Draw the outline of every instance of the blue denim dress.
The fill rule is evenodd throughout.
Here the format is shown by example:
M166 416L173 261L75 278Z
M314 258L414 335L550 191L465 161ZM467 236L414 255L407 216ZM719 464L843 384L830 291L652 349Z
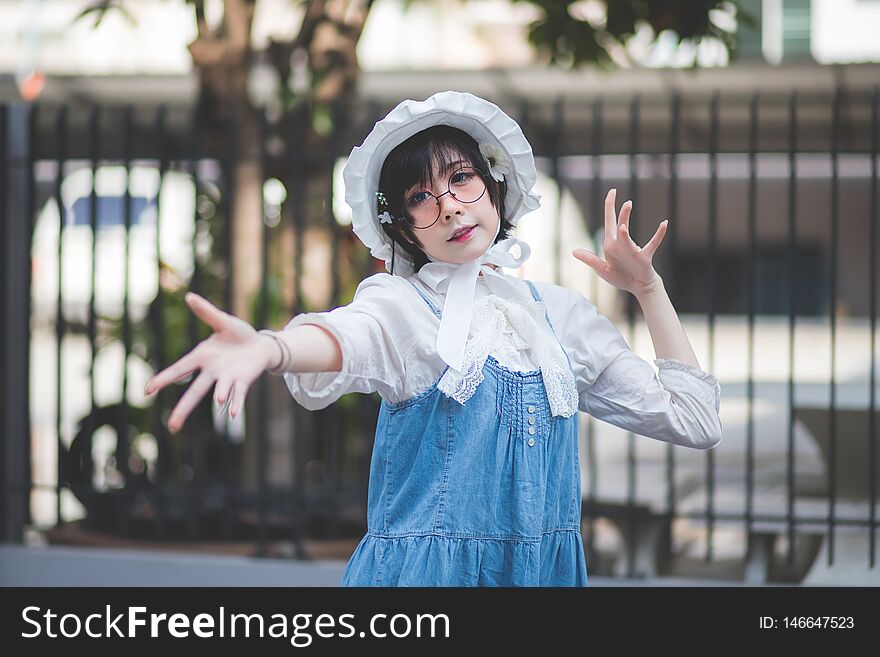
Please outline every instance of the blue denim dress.
M541 371L516 372L503 367L490 354L484 368L484 379L472 397L463 405L439 392L436 381L428 390L400 403L381 402L371 463L367 515L368 530L355 549L342 577L342 586L586 586L588 578L580 528L581 490L578 457L578 413L568 418L551 416ZM414 285L438 319L442 312ZM526 281L535 299L541 299L530 281Z

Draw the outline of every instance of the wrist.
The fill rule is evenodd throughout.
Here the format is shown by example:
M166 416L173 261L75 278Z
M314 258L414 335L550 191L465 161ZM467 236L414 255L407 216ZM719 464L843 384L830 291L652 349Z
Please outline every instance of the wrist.
M284 363L284 355L283 348L279 343L280 339L274 336L271 331L264 330L258 332L258 344L260 345L262 354L263 369L272 372L278 372Z
M665 291L664 283L662 277L655 273L653 278L649 281L641 284L631 291L638 300L649 299Z

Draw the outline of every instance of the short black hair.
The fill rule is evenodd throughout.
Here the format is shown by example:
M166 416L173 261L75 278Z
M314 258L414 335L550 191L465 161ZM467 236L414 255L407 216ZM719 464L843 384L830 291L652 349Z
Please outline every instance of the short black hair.
M402 219L404 215L404 193L414 185L425 185L430 183L435 166L439 165L441 171L458 160L463 160L481 171L486 171L487 165L476 141L464 131L450 126L437 125L417 133L394 148L385 159L380 175L379 188L387 200L388 210L396 220L392 223L381 223L382 228L392 241L410 255L416 272L430 261L422 249L421 242L410 225ZM489 176L486 180L491 203L498 211L501 224L495 243L509 237L513 226L507 219L505 211L506 181L498 183Z

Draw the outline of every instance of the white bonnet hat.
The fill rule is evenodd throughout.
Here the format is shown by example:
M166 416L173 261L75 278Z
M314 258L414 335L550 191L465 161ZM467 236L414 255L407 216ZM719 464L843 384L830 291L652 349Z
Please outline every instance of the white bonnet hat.
M353 148L343 172L346 202L352 207L352 228L356 235L370 250L372 256L385 261L387 271L391 271L392 241L380 227L376 194L384 160L392 150L413 135L436 125L446 125L461 129L472 137L482 146L499 155L499 161L505 163L504 179L507 184L505 205L508 221L514 226L521 216L539 207L541 197L533 191L537 176L532 150L519 125L497 106L470 93L450 91L435 93L424 101L404 100L376 124L361 146ZM395 252L395 273L406 275L413 273L414 265L409 255L401 248Z

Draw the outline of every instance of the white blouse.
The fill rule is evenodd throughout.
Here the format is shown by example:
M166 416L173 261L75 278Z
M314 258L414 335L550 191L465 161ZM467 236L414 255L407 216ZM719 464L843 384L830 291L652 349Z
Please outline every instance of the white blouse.
M716 376L675 359L655 359L659 372L630 349L619 330L580 293L550 283L535 281L534 285L545 304L552 326L572 364L579 401L578 408L600 420L647 437L692 448L709 449L721 442L722 429L719 413L721 391ZM380 272L361 281L350 304L329 311L298 314L287 325L287 329L304 324L318 324L337 338L342 352L342 368L340 372L284 373L284 378L295 400L309 410L323 409L347 392L377 393L390 403L402 402L426 390L442 376L447 367L435 348L440 321L408 281L412 281L442 311L444 299L413 275L407 279ZM515 371L529 371L539 369L534 353L509 330L504 331L496 349L489 353L503 366ZM481 275L475 289L475 304L491 293Z

